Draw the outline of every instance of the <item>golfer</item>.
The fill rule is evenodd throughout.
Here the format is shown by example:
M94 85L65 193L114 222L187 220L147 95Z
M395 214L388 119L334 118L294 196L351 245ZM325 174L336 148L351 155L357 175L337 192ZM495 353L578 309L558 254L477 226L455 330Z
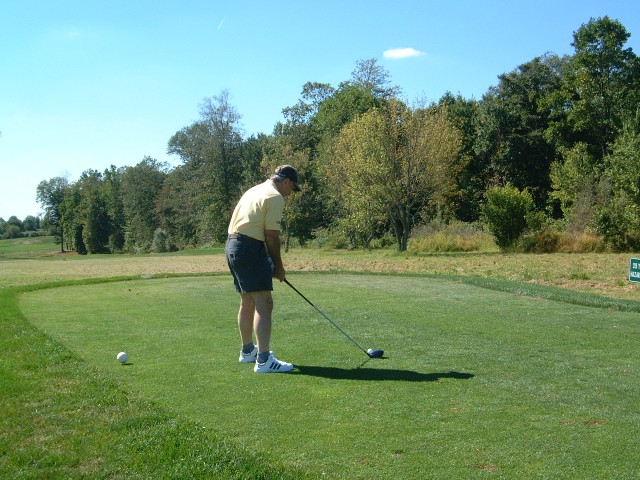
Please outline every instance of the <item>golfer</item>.
M280 230L286 197L294 191L300 191L297 169L289 165L276 167L275 173L268 180L247 190L239 201L233 213L228 229L228 237L225 249L228 265L234 279L234 284L241 297L237 320L243 347L238 361L245 363L255 363L254 371L258 373L283 373L294 369L292 364L278 360L270 349L273 303L272 293L273 287L272 276L281 281L285 281L285 270L281 259ZM257 346L253 341L254 333Z

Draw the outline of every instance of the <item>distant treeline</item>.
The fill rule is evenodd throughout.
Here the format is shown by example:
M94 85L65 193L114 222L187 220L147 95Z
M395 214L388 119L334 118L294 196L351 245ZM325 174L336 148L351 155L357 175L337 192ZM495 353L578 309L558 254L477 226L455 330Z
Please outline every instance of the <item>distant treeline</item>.
M0 217L0 239L7 239L20 238L26 236L36 236L39 229L40 230L41 218L30 215L21 220L17 216L12 216L7 220L5 222L4 218Z
M543 54L498 77L498 82L479 101L448 93L435 102L401 100L401 87L391 85L388 72L373 59L358 61L350 79L336 86L311 81L303 86L299 103L282 109L285 120L276 124L272 133L243 138L239 114L230 103L228 91L202 101L199 120L177 132L168 140L168 153L178 155L183 163L174 169L148 156L135 166L85 171L75 183L58 177L40 182L36 197L47 213L43 221L60 238L62 247L82 253L160 251L200 246L224 241L230 213L243 190L265 179L278 164L293 164L301 173L303 192L290 199L285 220L284 237L304 244L320 232L342 238L351 247L368 246L373 238L388 237L402 250L406 249L411 234L418 225L455 222L482 224L495 235L501 248L509 248L525 231L545 237L550 232L588 232L600 236L609 247L621 250L640 247L640 62L631 48L624 48L630 35L621 22L605 17L591 20L573 33L574 55Z

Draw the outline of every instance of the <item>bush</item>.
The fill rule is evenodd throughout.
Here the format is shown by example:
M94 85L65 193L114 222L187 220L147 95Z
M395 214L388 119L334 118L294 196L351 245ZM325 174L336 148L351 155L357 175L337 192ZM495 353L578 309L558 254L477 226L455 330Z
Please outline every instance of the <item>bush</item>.
M434 224L424 225L415 229L409 242L408 251L414 253L464 252L481 251L488 251L495 250L496 246L491 236L473 224L455 222L451 224Z
M528 191L521 191L509 184L503 187L495 187L487 190L487 202L482 210L486 225L496 239L496 243L502 250L506 250L513 246L523 233L527 227L527 217L533 210L534 204L531 195Z
M334 228L331 229L327 228L313 230L312 236L312 240L308 243L312 246L325 249L347 249L352 248L350 240L347 237L340 229Z
M519 249L526 253L587 253L602 252L607 249L602 237L586 231L580 232L562 232L549 228L543 231L525 235L519 240L518 245Z
M375 249L382 249L394 246L397 246L397 241L393 235L388 233L383 235L377 236L372 238L368 246L368 248L372 250Z
M606 245L601 236L586 231L575 233L566 233L561 236L560 244L558 248L558 252L563 253L601 253L606 251Z
M552 253L557 252L561 241L561 233L549 229L529 235L524 235L520 241L520 245L523 251L527 253Z
M15 225L9 224L5 227L4 233L2 236L3 239L13 239L20 238L22 237L22 233L19 227Z
M624 194L620 194L611 198L598 212L595 221L596 230L603 236L608 246L617 251L627 251L634 250L638 245L637 237L640 236L640 231L639 210L633 201Z
M168 235L166 231L158 227L154 232L151 250L157 253L165 253L171 250L170 240Z

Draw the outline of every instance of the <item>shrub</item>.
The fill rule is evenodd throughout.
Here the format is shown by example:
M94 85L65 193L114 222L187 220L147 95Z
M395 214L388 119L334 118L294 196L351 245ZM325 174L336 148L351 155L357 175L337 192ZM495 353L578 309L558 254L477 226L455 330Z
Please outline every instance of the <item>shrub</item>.
M169 237L166 231L158 227L154 232L151 248L153 252L160 253L165 253L170 251L171 249Z
M595 234L587 231L573 233L567 232L562 235L561 234L560 243L558 247L558 252L563 253L590 253L595 252L600 253L606 251L606 245L601 236Z
M415 229L410 240L408 247L408 252L419 253L457 252L490 251L495 250L496 246L491 235L488 234L476 226L471 224L458 222L450 224L433 224L423 225Z
M552 253L557 252L561 241L561 235L559 232L549 229L532 234L523 236L520 241L520 245L523 251L527 253Z
M637 246L637 242L636 238L640 235L640 222L638 218L639 209L631 199L625 194L621 194L612 197L606 205L599 210L595 220L595 224L597 232L602 234L607 244L613 249L617 251L627 251L632 250Z
M482 210L485 222L489 230L494 236L497 244L501 250L506 250L514 245L523 233L527 227L527 217L533 210L534 203L530 193L527 191L521 191L509 184L503 187L495 187L487 190L487 202Z
M8 224L5 228L4 235L3 233L2 238L7 239L11 239L20 238L22 237L22 233L19 227L15 225Z
M580 232L566 231L562 232L549 228L543 231L529 234L522 236L518 243L519 249L526 253L585 253L602 252L606 250L606 246L604 240L599 235L586 231Z

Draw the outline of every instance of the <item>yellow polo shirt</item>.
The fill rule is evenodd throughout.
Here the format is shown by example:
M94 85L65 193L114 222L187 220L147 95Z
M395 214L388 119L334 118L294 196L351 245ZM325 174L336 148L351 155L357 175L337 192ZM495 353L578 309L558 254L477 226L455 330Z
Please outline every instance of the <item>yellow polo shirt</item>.
M268 180L253 187L246 191L239 201L233 213L228 229L228 234L240 233L261 241L265 241L265 230L275 230L280 231L282 218L285 205L285 199L277 190L272 180Z

